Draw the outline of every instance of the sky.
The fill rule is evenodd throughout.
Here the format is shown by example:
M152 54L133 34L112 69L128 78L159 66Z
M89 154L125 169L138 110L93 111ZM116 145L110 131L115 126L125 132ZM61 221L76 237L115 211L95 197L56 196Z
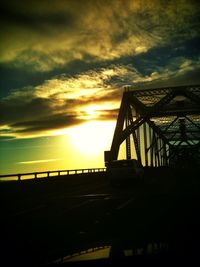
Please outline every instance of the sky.
M200 84L200 1L186 0L70 0L1 0L0 21L1 25L0 38L0 174L64 169L104 167L104 150L109 150L111 145L115 125L124 85L130 85L135 89L194 84Z

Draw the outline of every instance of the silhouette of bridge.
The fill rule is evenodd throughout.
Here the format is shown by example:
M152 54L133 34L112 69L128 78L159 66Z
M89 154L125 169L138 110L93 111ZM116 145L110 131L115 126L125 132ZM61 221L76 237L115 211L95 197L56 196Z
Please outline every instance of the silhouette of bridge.
M200 156L200 85L189 85L191 86L168 87L164 88L140 90L131 90L131 87L126 87L122 99L111 148L110 151L105 151L105 164L108 165L112 160L117 160L120 147L125 142L126 150L126 159L130 159L136 157L139 163L143 166L160 167L160 166L195 165L199 164Z

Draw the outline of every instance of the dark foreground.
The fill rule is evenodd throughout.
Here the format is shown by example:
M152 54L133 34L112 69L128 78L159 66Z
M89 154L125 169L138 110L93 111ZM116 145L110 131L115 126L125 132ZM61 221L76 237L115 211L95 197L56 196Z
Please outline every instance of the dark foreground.
M149 170L145 173L144 182L121 186L117 188L112 188L105 173L96 173L66 177L3 183L0 184L1 218L1 233L0 266L54 266L118 266L119 262L123 266L138 266L151 264L161 266L168 266L174 263L178 266L183 262L190 266L199 259L200 239L200 221L199 214L200 190L199 171L194 169L177 172L172 172L165 170L153 172ZM101 246L111 246L109 259L104 259L80 262L67 262L65 256ZM124 250L129 251L130 257L124 257Z

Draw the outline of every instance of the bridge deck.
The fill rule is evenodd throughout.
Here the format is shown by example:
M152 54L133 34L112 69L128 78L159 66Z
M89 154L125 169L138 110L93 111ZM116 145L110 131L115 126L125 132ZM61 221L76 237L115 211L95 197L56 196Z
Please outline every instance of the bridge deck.
M50 262L54 260L76 252L98 246L109 245L114 247L119 245L129 248L144 248L148 243L157 244L162 243L168 245L170 249L179 255L190 254L195 255L199 248L199 220L198 215L200 199L198 175L194 173L190 176L186 175L169 174L163 171L157 174L147 171L144 184L118 188L111 187L105 173L95 173L56 178L4 183L0 184L1 208L1 227L2 231L1 244L1 261L5 261L7 265L17 263L28 266L37 266L41 263Z

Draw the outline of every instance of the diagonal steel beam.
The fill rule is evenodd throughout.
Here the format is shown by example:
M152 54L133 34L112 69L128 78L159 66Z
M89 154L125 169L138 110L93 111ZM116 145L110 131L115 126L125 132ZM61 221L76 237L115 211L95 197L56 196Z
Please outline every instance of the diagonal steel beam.
M126 115L126 111L128 106L127 95L128 94L124 93L122 99L120 107L119 112L115 129L112 143L111 148L111 156L113 160L116 160L118 155L119 149L121 143L120 142L121 132L123 131L123 127Z
M184 96L188 98L193 102L199 105L200 107L200 97L196 94L193 93L193 92L186 90L183 91Z
M169 94L162 99L154 106L150 109L149 109L142 103L139 100L132 96L131 100L131 104L137 105L137 108L139 105L139 109L141 113L142 113L140 117L134 121L134 123L129 125L126 129L124 129L120 139L121 144L131 132L135 130L142 124L146 121L149 125L149 126L155 130L158 134L166 143L170 145L167 139L163 134L161 130L148 118L151 117L151 112L156 110L159 109L165 102L165 104L169 102L173 99L174 95L174 94L170 92Z
M126 91L123 95L118 117L110 152L111 154L112 160L117 159L120 145L126 139L138 129L142 124L147 123L149 126L158 137L163 140L164 144L169 146L170 150L174 150L169 138L164 135L167 134L169 128L175 123L179 116L185 116L189 114L199 114L200 110L200 89L199 85L192 88L190 86L186 86L163 88L150 90L152 91L144 90L135 92L133 91ZM165 107L172 99L179 95L181 95L189 99L196 104L192 110L181 110L181 111L174 109L167 110ZM163 132L151 119L153 117L157 117L168 116L172 113L176 116L175 120L166 127ZM153 96L154 94L160 96L164 94L166 95L151 107L144 105L137 97L146 95ZM133 120L132 112L130 116L131 107L137 112L139 113L139 117ZM129 123L127 123L124 130L124 124L128 116ZM188 145L193 146L192 144L188 142ZM195 91L190 91L195 88ZM135 145L136 151L137 149Z

